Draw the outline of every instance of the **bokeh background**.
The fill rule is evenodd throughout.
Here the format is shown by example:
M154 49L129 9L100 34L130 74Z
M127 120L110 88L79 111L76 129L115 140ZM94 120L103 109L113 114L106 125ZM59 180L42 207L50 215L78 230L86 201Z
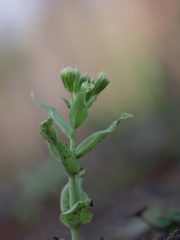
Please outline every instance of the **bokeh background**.
M78 131L78 142L97 130L104 129L123 112L129 112L134 114L134 118L122 122L114 133L108 136L91 152L80 161L80 165L88 169L88 175L85 179L84 186L89 195L95 201L92 210L94 214L93 222L82 227L81 235L83 240L100 239L101 234L106 239L116 240L125 239L133 239L146 228L139 220L127 218L129 214L145 205L150 206L149 217L153 218L171 209L179 208L180 196L179 188L180 184L180 90L180 2L176 0L110 0L83 0L33 0L29 1L19 0L1 0L0 5L0 127L0 232L1 240L20 239L26 240L37 239L48 240L55 236L70 239L69 231L59 221L59 193L67 180L60 164L50 157L45 141L39 138L39 123L47 118L48 114L42 109L34 104L29 97L29 92L33 90L37 99L42 102L50 104L57 108L67 119L69 114L60 95L67 96L62 86L59 76L60 69L64 66L78 67L82 73L87 72L94 77L103 69L111 79L111 83L99 97L97 102L93 105L88 120ZM64 141L68 141L60 130L58 136Z

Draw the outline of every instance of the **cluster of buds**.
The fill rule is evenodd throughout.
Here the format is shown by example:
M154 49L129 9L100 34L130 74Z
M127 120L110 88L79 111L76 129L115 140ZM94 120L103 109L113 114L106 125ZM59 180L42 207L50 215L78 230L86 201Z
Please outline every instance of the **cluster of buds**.
M63 68L60 73L61 78L64 86L67 91L74 94L78 94L82 92L86 92L86 101L87 101L93 97L97 96L102 90L106 88L106 87L110 82L109 78L107 77L105 73L101 72L98 75L97 79L92 78L86 73L81 76L80 77L80 72L77 68L67 67L68 68Z

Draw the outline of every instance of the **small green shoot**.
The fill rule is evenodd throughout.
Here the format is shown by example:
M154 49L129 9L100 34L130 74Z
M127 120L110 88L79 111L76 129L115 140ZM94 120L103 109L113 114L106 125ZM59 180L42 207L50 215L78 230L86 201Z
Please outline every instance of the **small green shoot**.
M86 169L81 170L77 160L89 152L108 134L114 131L118 124L123 120L133 117L133 114L124 113L106 129L92 134L76 147L76 137L77 129L87 120L90 109L100 93L107 87L110 82L108 78L104 72L99 73L97 79L92 78L86 73L81 76L80 71L76 68L69 67L61 69L60 76L64 87L70 94L69 99L62 98L69 110L69 120L70 124L66 122L59 112L52 106L38 102L35 98L33 92L31 92L31 98L35 104L42 107L49 113L50 117L46 120L40 123L40 137L46 140L51 156L60 162L63 166L68 178L68 182L62 190L60 200L60 208L61 210L60 219L63 224L70 228L71 232L72 240L79 240L79 229L81 225L91 222L92 216L94 216L88 212L93 205L91 200L83 189L82 185L84 176L86 175ZM52 128L54 121L65 135L69 138L70 142L69 145L59 140L57 132L54 128ZM57 237L53 237L54 239L58 239Z

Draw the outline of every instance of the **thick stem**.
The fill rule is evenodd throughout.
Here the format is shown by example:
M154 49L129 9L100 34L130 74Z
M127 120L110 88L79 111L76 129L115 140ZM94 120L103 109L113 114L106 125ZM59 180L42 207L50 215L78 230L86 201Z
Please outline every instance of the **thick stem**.
M72 240L79 240L79 228L74 228L76 229L71 229L71 232Z
M74 175L69 175L69 189L70 203L70 207L73 207L75 204L75 175L73 174ZM75 150L75 145L76 133L76 129L73 129L73 130L70 140L70 149L73 154L74 154Z
M71 209L75 204L75 174L71 174L73 175L69 175L69 190L70 204ZM75 150L75 145L76 133L76 129L73 129L73 130L70 140L70 149L73 154L74 154Z
M70 208L72 208L75 204L76 203L75 196L76 198L75 193L75 174L71 175L69 175L69 200ZM70 140L70 149L73 154L75 153L75 147L76 133L76 129L73 129L73 130ZM79 228L71 228L71 232L72 240L79 240Z
M70 149L73 154L75 153L75 147L76 133L76 129L73 129L72 134L70 140Z
M75 175L70 175L69 178L69 200L70 208L72 208L75 204Z

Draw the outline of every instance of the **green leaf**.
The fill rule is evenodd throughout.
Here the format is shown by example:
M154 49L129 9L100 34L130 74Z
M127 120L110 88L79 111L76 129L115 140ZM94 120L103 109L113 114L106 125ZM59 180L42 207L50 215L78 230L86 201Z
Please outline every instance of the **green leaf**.
M71 106L71 103L66 99L62 97L62 93L61 96L62 99L65 103L68 109L69 108L70 110Z
M97 96L93 96L88 100L87 105L88 109L90 109L93 103L97 100Z
M133 114L127 113L122 113L120 119L120 120L129 119L127 118L132 118L133 116Z
M60 219L62 223L68 227L73 228L77 228L81 225L87 223L89 223L91 220L93 215L88 212L88 211L91 206L92 201L89 199L88 199L84 201L80 201L75 204L72 208L67 211L60 214Z
M92 148L96 146L107 134L114 131L116 127L121 121L122 120L133 117L133 114L123 113L120 118L113 122L106 130L100 131L97 132L91 135L87 138L76 148L75 153L77 159L89 152Z
M52 118L60 128L63 132L64 134L70 138L72 133L72 129L69 125L63 118L57 110L53 107L49 105L38 102L34 97L34 95L32 91L30 94L31 98L36 105L37 103L37 105L42 107L49 113Z
M81 170L79 174L75 176L75 189L76 203L80 201L85 201L88 197L88 196L84 191L82 185L83 181L83 177L86 173L85 170ZM66 184L62 190L60 200L60 204L61 212L64 212L69 210L70 209L69 200L69 184L70 183Z
M61 212L64 212L70 209L69 198L69 183L67 183L63 188L61 192L60 201L60 206Z
M53 119L49 117L48 120L46 120L41 123L40 124L40 134L41 138L43 138L47 140L49 151L52 156L53 157L58 160L62 163L64 167L66 172L68 175L75 174L79 173L80 169L78 164L73 154L70 150L70 149L66 143L62 142L58 139L57 131L56 130L52 128L53 123Z
M178 211L175 211L171 212L168 216L168 218L172 219L172 221L176 223L180 223L180 212Z
M156 221L155 226L159 228L164 229L169 228L172 224L172 220L166 217L162 217Z
M71 103L66 99L62 97L62 98L66 105L70 110L71 107Z
M85 98L86 96L86 92L82 92L77 95L71 107L69 114L69 119L71 124L73 128L76 128L82 125L85 121L88 115L88 108L86 104Z
M75 184L76 198L76 202L81 201L85 201L88 197L88 196L83 189L82 185L83 183L83 179L84 181L83 176L84 176L83 174L84 170L81 170L79 174L80 175L76 175L75 182L76 186Z

